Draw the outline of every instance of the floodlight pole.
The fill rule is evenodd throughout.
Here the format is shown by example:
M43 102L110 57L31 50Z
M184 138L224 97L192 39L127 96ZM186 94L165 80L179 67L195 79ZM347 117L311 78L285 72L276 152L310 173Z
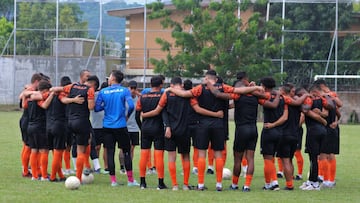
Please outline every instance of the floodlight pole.
M238 5L237 16L240 21L241 18L241 7L240 9L241 5L241 0L238 0Z
M55 84L59 85L58 80L59 80L58 77L59 79L58 72L58 51L59 51L58 47L59 43L58 44L59 32L59 0L56 0L56 38L55 45L56 43L56 48L55 59L56 57L55 64Z
M147 87L146 86L146 74L147 58L147 38L146 40L147 36L147 10L146 8L147 0L145 0L144 3L144 61L143 78L143 88Z
M335 36L335 75L339 74L338 73L337 61L338 57L338 0L336 0L336 7L335 24L335 34L334 32ZM335 91L337 91L337 78L335 78Z
M281 57L281 74L283 74L284 70L284 56L283 58L284 52L284 28L285 12L285 0L283 0L282 9L282 21L283 19L282 26L282 33L281 42L282 46ZM282 75L281 78L282 80Z
M17 103L16 102L15 88L15 84L16 78L15 80L16 72L16 37L17 21L17 0L14 0L14 42L13 47L14 45L13 66L13 104Z

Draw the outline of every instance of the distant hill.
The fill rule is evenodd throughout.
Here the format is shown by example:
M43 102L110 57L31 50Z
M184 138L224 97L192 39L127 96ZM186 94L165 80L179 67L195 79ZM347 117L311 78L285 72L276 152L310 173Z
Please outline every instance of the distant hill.
M103 4L103 31L102 33L104 38L108 41L112 41L124 44L125 38L125 18L122 18L110 16L107 13L108 10L113 10L125 8L139 7L143 5L135 3L129 4L122 1L116 2L111 2ZM80 8L83 13L83 20L88 22L88 26L91 38L96 38L98 31L100 22L99 21L99 13L100 11L98 2L90 2L86 3L79 3Z

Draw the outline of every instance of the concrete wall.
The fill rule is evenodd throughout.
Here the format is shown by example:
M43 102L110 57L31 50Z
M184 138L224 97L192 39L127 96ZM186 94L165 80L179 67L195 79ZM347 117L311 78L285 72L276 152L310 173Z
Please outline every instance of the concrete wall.
M59 58L58 69L58 76L55 75L55 57L39 56L17 56L15 62L13 58L0 57L0 104L13 104L18 102L17 97L25 85L30 83L31 76L35 73L41 72L49 76L53 84L60 85L55 82L57 77L59 82L62 76L69 76L73 82L79 81L79 74L82 69L88 69L94 74L98 76L101 82L105 81L106 73L106 65L105 60L102 60L102 64L101 66L99 58L92 58L87 68L86 65L88 59L86 57L82 58ZM14 62L15 64L15 71L14 68Z

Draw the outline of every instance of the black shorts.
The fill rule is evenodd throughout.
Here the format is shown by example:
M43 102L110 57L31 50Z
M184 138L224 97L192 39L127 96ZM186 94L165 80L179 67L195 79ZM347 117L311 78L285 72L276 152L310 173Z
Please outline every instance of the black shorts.
M43 124L29 123L27 132L28 136L29 145L31 149L48 149L48 137L46 133L46 126Z
M263 129L261 135L261 154L266 155L270 155L274 156L275 154L279 144L280 138L282 135L282 130L278 128L273 128L271 129Z
M74 134L75 138L76 144L79 145L87 146L89 143L90 136L92 129L89 119L73 119L75 120L70 120L68 121L68 125L72 133Z
M128 132L131 142L131 145L136 146L138 146L140 144L139 137L139 132Z
M189 140L191 139L190 136L184 135L180 135L172 134L171 138L165 138L165 150L168 151L176 151L176 149L178 149L178 153L181 154L189 154L190 152L191 141Z
M23 115L20 119L19 124L21 132L22 140L25 144L29 146L28 133L27 135L28 122L28 118L24 116Z
M321 149L321 153L330 154L338 154L339 152L339 142L338 131L336 128L334 129L327 127L327 134L324 139L326 144Z
M65 149L66 137L66 130L63 129L66 129L66 125L64 121L53 121L51 126L47 129L47 132L49 144L49 149L57 149L61 150Z
M131 145L130 142L130 138L128 134L127 128L126 127L124 128L113 128L115 129L108 128L104 128L104 147L110 149L115 149L116 143L118 143L118 146L125 152L130 152Z
M243 152L246 150L250 150L255 151L256 146L258 137L258 133L256 124L246 124L244 125L236 125L235 130L235 137L234 141L233 150L235 152Z
M95 141L96 145L102 145L100 144L104 143L104 129L102 128L96 128L98 129L93 129Z
M152 144L154 141L154 146L155 150L164 150L164 140L165 140L164 136L164 132L162 131L158 133L154 134L152 134L144 133L142 130L141 135L141 149L151 149Z
M194 145L197 149L204 150L208 149L209 143L211 143L211 149L215 150L216 151L220 151L224 150L225 136L224 128L196 128L195 131L196 136L195 139L195 145Z
M195 133L196 125L194 124L190 124L192 125L188 125L187 128L186 134L191 138L191 145L194 146L195 146L196 138L196 131Z
M298 138L297 136L298 142L297 140L297 145L296 149L298 150L301 150L302 148L302 144L303 134L304 132L302 131L304 131L302 127L300 127L297 132Z
M296 150L297 144L298 141L297 136L289 135L284 135L280 138L279 143L277 150L277 157L284 158L290 158L292 159Z
M65 130L65 134L66 138L65 143L66 147L72 146L74 143L74 139L75 139L74 135L71 131L67 124L69 122L66 122Z
M323 151L325 147L326 143L325 141L326 141L325 137L327 133L325 126L319 126L319 125L315 127L311 127L307 128L306 141L306 147L305 151L313 155L319 155L321 151Z

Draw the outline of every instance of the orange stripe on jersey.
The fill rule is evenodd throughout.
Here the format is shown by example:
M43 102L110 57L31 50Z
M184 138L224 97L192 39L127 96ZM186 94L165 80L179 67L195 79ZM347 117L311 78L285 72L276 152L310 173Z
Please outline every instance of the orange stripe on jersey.
M95 96L95 94L94 87L93 89L92 87L88 89L87 96L88 100L94 100Z
M327 99L325 97L321 97L323 107L327 106L328 104Z
M159 101L158 105L162 107L165 107L167 103L167 94L166 93L162 94L162 95ZM173 94L172 92L171 94Z
M224 92L227 93L233 93L235 88L231 86L224 84L222 86Z
M313 100L309 97L308 97L304 100L303 104L306 105L307 105L311 107L313 103Z
M258 102L260 105L264 105L266 101L268 101L271 97L271 93L269 92L265 92L265 97L267 98L259 99Z
M198 104L198 100L194 97L195 98L191 98L190 101L191 106L197 105Z
M292 104L292 100L293 101L291 97L283 95L282 97L283 97L285 104L289 104L287 105Z
M67 94L69 94L71 89L72 88L74 84L70 84L63 87L63 92Z
M142 110L142 106L140 101L142 96L141 95L137 101L136 106L136 111L141 111Z
M196 86L190 90L191 92L194 97L199 97L202 93L202 87L203 89L202 85L198 85Z

